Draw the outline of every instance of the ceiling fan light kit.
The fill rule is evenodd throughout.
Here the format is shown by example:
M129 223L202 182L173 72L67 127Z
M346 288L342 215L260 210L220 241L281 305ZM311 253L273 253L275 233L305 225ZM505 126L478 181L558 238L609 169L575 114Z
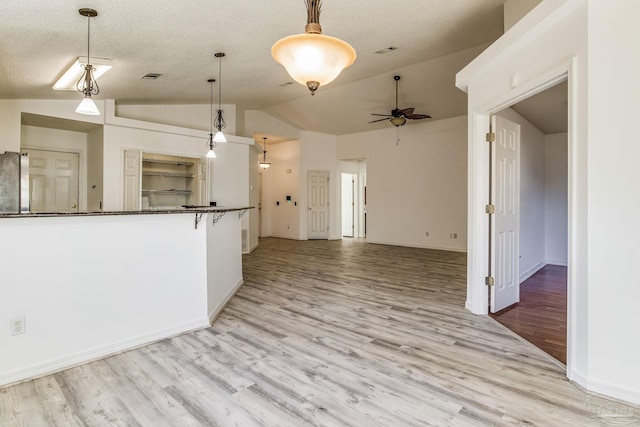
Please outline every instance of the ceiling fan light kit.
M370 123L381 122L379 121L389 120L391 124L397 127L403 126L406 123L407 119L416 120L430 118L432 117L428 115L414 113L414 108L410 107L401 109L398 108L398 83L401 77L395 74L394 78L396 87L395 88L395 107L391 110L390 114L378 114L372 113L373 116L382 116L383 118L374 120L369 122Z
M283 65L292 78L297 82L308 87L312 96L319 87L330 83L338 77L342 70L352 65L356 58L356 53L352 46L338 38L323 35L319 20L322 0L305 0L307 8L307 23L305 27L305 33L286 37L276 42L271 49L272 57L279 63Z

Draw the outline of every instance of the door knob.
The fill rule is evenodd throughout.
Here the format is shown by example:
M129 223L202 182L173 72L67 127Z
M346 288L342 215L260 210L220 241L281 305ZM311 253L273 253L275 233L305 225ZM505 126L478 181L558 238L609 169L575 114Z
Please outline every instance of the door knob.
M74 209L78 206L75 204L76 203L72 204L72 208Z

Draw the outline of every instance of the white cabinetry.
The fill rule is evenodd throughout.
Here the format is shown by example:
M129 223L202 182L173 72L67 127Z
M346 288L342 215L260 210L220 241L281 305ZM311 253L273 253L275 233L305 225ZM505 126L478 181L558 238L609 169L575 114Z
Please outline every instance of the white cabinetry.
M186 205L197 205L202 206L209 205L207 187L207 159L176 156L132 150L126 150L124 164L124 210L163 210L180 208Z

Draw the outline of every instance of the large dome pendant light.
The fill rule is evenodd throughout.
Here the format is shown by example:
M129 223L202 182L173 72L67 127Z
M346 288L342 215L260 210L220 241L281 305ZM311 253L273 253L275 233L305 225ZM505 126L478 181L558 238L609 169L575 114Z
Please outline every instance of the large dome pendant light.
M319 87L334 81L343 70L353 64L356 58L356 53L352 46L338 38L323 35L319 21L322 0L305 0L307 8L307 23L305 27L305 33L286 37L276 42L271 49L272 56L279 63L283 65L292 78L297 82L308 87L312 96Z
M209 82L211 87L210 108L211 119L210 124L210 132L208 140L207 145L209 149L206 155L206 158L215 158L217 157L213 149L217 147L216 141L214 140L213 129L214 118L213 115L213 84L215 81L215 79L208 79L207 81Z
M266 169L270 167L271 163L267 161L266 152L267 154L266 147L266 142L267 138L265 137L263 137L263 160L261 161L259 161L259 165L262 169Z
M216 118L214 122L214 126L216 127L217 131L212 141L219 142L227 142L226 138L222 131L226 126L225 122L223 118L223 113L221 109L221 81L222 83L221 74L221 63L222 59L226 54L222 52L217 52L219 53L215 53L215 57L219 58L219 88L218 99L219 103Z
M90 62L90 21L92 17L96 17L98 14L96 10L88 8L79 8L79 14L88 18L87 60L87 63L83 74L77 82L76 87L78 91L84 94L84 98L83 99L75 111L78 113L88 115L100 115L100 112L91 97L99 93L99 88L93 74L94 69Z

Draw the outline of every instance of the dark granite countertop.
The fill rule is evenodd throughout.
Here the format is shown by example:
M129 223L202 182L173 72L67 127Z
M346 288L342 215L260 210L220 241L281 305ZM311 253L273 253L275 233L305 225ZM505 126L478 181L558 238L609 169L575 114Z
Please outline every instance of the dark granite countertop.
M204 206L200 207L191 206L187 208L171 209L158 209L138 211L91 211L69 212L41 212L19 213L0 213L0 218L23 218L46 217L98 216L117 215L148 215L165 214L204 213L218 213L247 210L255 208L251 206L245 207Z

